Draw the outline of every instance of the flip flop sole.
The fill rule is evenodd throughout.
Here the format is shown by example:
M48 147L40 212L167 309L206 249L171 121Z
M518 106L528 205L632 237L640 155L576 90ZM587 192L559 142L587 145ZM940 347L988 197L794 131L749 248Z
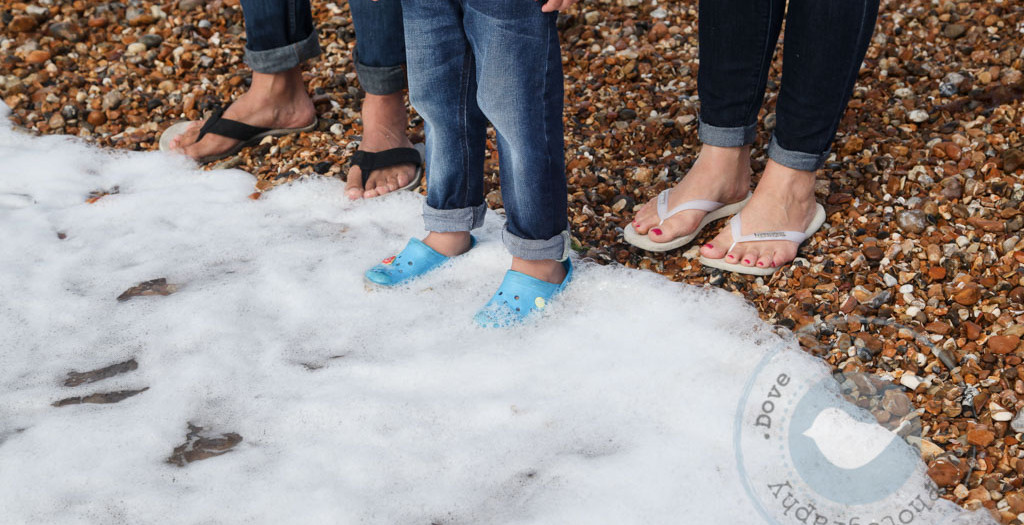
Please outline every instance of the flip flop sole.
M315 119L310 125L297 128L286 128L274 129L254 136L247 140L238 143L224 152L217 154L204 157L197 159L197 163L202 164L216 161L233 155L245 148L257 144L265 138L269 136L280 136L311 131L315 129L318 123L318 119ZM171 140L185 132L192 123L190 120L176 123L168 128L160 135L159 146L160 151L172 151L170 146Z
M743 200L706 213L696 229L691 233L664 243L655 242L646 235L639 234L630 223L624 230L623 237L627 243L647 251L656 252L667 252L681 247L693 241L700 233L707 224L728 216L738 213L749 200L750 196Z
M414 145L414 148L420 153L421 159L421 164L418 166L412 181L406 185L397 189L397 191L405 191L403 190L415 191L419 186L424 173L425 157L425 144L419 143Z
M770 268L761 268L754 266L746 266L738 264L725 262L724 258L722 259L711 259L701 255L700 260L701 265L705 266L731 272L750 275L763 276L773 275L781 266ZM820 204L816 204L816 212L814 217L804 233L809 238L823 225L826 219L826 214L824 209Z

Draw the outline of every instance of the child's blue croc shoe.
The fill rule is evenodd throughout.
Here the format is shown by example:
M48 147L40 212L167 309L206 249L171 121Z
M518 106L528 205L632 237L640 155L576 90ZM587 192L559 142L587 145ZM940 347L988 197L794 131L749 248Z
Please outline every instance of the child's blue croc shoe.
M570 260L566 259L563 263L567 275L561 284L554 284L511 270L507 272L501 285L495 294L485 306L473 318L481 327L506 327L522 323L531 313L543 310L553 297L565 289L573 277L573 268Z
M418 239L412 238L398 255L388 257L365 273L366 280L374 284L382 286L394 286L420 276L442 265L452 258L434 250ZM471 250L476 244L476 239L471 236Z

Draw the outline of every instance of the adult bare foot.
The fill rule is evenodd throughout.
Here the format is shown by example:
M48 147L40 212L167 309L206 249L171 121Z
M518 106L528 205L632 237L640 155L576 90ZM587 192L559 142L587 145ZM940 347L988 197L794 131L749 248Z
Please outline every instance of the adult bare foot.
M812 221L817 210L814 194L815 173L791 169L770 160L750 200L741 213L742 235L772 231L804 231ZM710 259L724 259L729 263L768 268L776 267L793 260L799 247L796 243L785 240L746 242L733 245L733 239L730 226L726 226L713 240L701 248L701 254Z
M707 200L730 204L741 201L748 196L751 175L750 158L750 146L735 148L726 148L704 145L689 172L669 193L668 209L671 209L683 203L694 200ZM660 220L657 210L657 199L652 199L643 206L636 216L632 224L637 233L648 236L653 241L663 243L691 233L695 230L707 212L696 210L686 210L672 216L659 225Z
M378 152L394 148L413 146L406 134L408 123L408 112L403 91L389 95L380 95L366 94L362 105L361 116L363 124L363 136L358 149L363 151ZM353 166L348 170L346 192L349 199L372 198L394 191L409 184L416 175L416 166L408 163L375 170L370 173L368 179L364 181L364 175L358 166Z
M316 111L302 78L300 68L297 67L280 73L268 74L254 72L250 89L232 103L224 112L223 117L253 126L278 129L299 128L310 125L316 119ZM171 149L182 153L194 159L215 156L229 150L238 144L237 140L212 133L208 133L199 140L199 132L205 121L192 123L184 132L171 140Z

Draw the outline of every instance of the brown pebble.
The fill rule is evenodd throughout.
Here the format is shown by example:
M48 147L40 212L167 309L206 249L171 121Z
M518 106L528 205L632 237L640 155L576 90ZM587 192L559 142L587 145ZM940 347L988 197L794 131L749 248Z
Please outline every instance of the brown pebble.
M31 32L37 27L38 23L34 17L23 15L13 17L8 25L8 30L13 33Z
M930 279L934 281L941 280L946 277L946 271L944 267L940 266L933 266L928 269L928 274Z
M89 19L87 23L89 27L96 28L101 28L107 26L109 22L105 17L100 16L96 16Z
M981 334L981 326L975 323L969 321L965 321L962 325L964 326L967 339L971 340L975 340L979 338Z
M884 256L884 251L876 246L868 246L863 249L863 254L868 260L875 261L881 260Z
M963 478L964 473L952 460L945 458L933 460L928 468L927 473L938 486L943 487L949 487L957 484Z
M994 433L984 428L979 427L968 431L967 434L967 439L968 443L978 446L987 446L993 442L995 438Z
M50 59L51 55L48 51L42 50L34 50L29 53L26 58L26 62L33 64L41 64L45 62Z
M104 112L97 110L93 110L88 114L87 118L87 122L94 126L99 126L105 124L107 120L107 118Z
M998 335L987 338L986 345L991 352L998 354L1006 354L1014 351L1020 345L1020 337L1016 336L1002 335Z
M981 296L980 289L976 284L968 283L964 288L956 292L953 297L954 301L961 305L968 306L974 305L979 301Z

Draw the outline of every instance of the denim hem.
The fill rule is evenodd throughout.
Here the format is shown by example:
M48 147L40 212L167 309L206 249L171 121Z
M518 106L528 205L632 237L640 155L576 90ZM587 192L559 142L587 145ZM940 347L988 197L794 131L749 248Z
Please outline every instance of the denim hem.
M512 256L528 260L540 260L553 259L561 262L568 258L571 250L571 238L568 231L563 231L550 239L542 240L525 239L517 236L509 231L507 227L502 232L502 241Z
M721 127L710 125L700 118L699 122L698 137L703 144L720 147L740 147L753 144L756 138L756 123L739 127Z
M244 61L253 71L266 74L279 73L293 68L305 61L319 56L322 52L318 39L318 32L315 30L304 40L281 47L260 51L254 51L246 46Z
M385 66L370 66L360 62L357 53L353 51L353 60L360 85L366 93L377 95L389 95L405 89L407 85L406 72L403 65Z
M782 165L792 169L812 172L816 171L822 167L830 154L830 149L820 154L801 152L786 149L779 144L777 137L773 134L768 150L768 154L769 158Z
M426 230L434 232L454 232L469 231L481 227L484 223L484 218L487 208L486 204L466 208L448 209L435 209L424 202L423 209L423 217Z

